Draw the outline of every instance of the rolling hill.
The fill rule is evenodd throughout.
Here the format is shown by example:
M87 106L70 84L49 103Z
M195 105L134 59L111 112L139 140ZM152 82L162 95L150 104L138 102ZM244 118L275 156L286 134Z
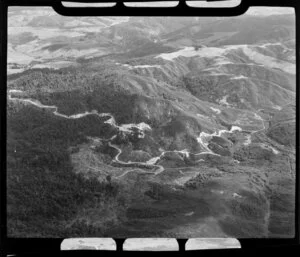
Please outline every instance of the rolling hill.
M248 15L233 18L111 17L62 17L49 10L33 10L16 8L10 10L8 48L8 104L7 108L8 144L8 210L9 234L13 236L52 237L90 236L119 237L145 236L168 237L290 237L294 234L292 219L294 214L295 176L295 109L296 87L294 15L273 15L258 18Z

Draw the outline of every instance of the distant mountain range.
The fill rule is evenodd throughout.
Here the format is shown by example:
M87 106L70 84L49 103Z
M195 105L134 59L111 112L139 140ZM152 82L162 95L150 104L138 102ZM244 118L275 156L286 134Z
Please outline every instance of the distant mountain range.
M217 47L227 45L278 43L282 44L282 49L286 46L292 51L295 47L295 32L294 28L295 22L293 15L273 15L266 17L259 17L246 15L242 17L226 18L185 18L175 19L170 17L166 18L120 17L64 17L57 14L49 8L33 9L11 8L9 12L8 31L8 73L14 73L29 68L40 68L44 67L55 68L77 65L77 58L85 59L119 53L135 55L139 57L178 49L188 46L199 46L203 45ZM292 52L287 53L293 56Z

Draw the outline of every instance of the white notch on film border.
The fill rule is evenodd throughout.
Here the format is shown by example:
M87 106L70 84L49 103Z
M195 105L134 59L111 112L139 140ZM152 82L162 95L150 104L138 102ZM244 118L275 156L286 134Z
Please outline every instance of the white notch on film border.
M117 247L115 240L112 238L68 238L63 240L60 246L61 251L66 250L105 250L116 251Z
M185 249L186 251L195 250L217 249L232 249L241 248L241 245L238 239L234 238L191 238L190 240L189 238L185 245Z
M151 2L140 2L137 0L135 1L137 2L123 2L125 6L130 7L174 7L178 5L179 3L179 1L171 1L167 2L163 1ZM109 2L97 3L69 2L63 1L61 2L64 7L95 7L93 8L100 7L114 7L116 4L116 2Z
M123 244L123 251L179 251L179 246L176 238L127 238Z
M210 2L198 0L193 0L195 1L186 1L186 4L190 7L208 8L226 8L235 7L241 4L242 0L233 0L219 1L213 2L215 1Z
M95 3L91 3L75 2L68 2L62 1L61 4L65 7L96 7L94 8L99 7L112 7L116 5L116 2L111 2Z
M179 1L172 1L166 2L162 1L154 2L139 2L138 0L135 2L124 2L124 5L128 7L176 7L179 3Z

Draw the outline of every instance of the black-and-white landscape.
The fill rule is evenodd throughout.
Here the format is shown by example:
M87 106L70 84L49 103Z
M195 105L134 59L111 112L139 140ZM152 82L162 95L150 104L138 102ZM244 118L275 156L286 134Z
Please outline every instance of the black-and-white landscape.
M9 8L8 30L7 181L8 235L12 237L226 237L252 238L294 236L295 180L295 18L293 13L268 12L264 15L245 14L238 17L189 18L179 17L62 17L49 8Z

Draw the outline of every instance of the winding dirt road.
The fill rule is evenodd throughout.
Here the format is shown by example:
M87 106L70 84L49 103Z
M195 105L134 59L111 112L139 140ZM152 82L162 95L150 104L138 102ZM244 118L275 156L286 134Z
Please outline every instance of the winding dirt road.
M205 150L199 153L192 153L187 151L187 149L181 150L167 151L163 151L159 156L153 157L146 162L134 162L130 161L126 162L120 160L119 157L122 153L122 149L115 145L110 142L116 138L116 135L105 141L109 141L108 145L118 151L118 154L114 158L113 162L117 163L125 167L131 167L133 166L143 168L152 168L151 172L143 172L146 173L153 173L155 176L161 173L165 170L162 165L156 164L166 153L170 152L174 152L179 153L188 158L191 155L199 155L208 154L217 156L221 156L218 154L213 152L208 146L208 141L214 136L221 137L223 133L233 133L236 131L243 131L241 127L236 126L232 126L230 130L220 130L210 134L205 132L201 132L197 140L200 146ZM140 129L144 134L143 130L151 130L150 126L144 123L136 124L126 124L118 125L115 120L113 115L109 113L100 113L94 109L90 112L86 112L72 115L66 115L58 112L58 107L53 105L45 105L40 102L36 100L23 98L11 97L11 93L23 93L23 91L17 90L10 90L8 94L8 99L12 101L19 101L31 104L39 108L48 109L52 109L54 115L67 119L79 119L89 115L96 115L100 117L109 117L109 119L104 122L126 133L131 133L130 128L134 127ZM262 120L263 128L256 131L251 131L251 134L264 130L265 128L263 119L256 113L254 113L256 118ZM134 170L127 171L119 177L121 177L130 172L135 171L141 171L141 169L132 169Z

